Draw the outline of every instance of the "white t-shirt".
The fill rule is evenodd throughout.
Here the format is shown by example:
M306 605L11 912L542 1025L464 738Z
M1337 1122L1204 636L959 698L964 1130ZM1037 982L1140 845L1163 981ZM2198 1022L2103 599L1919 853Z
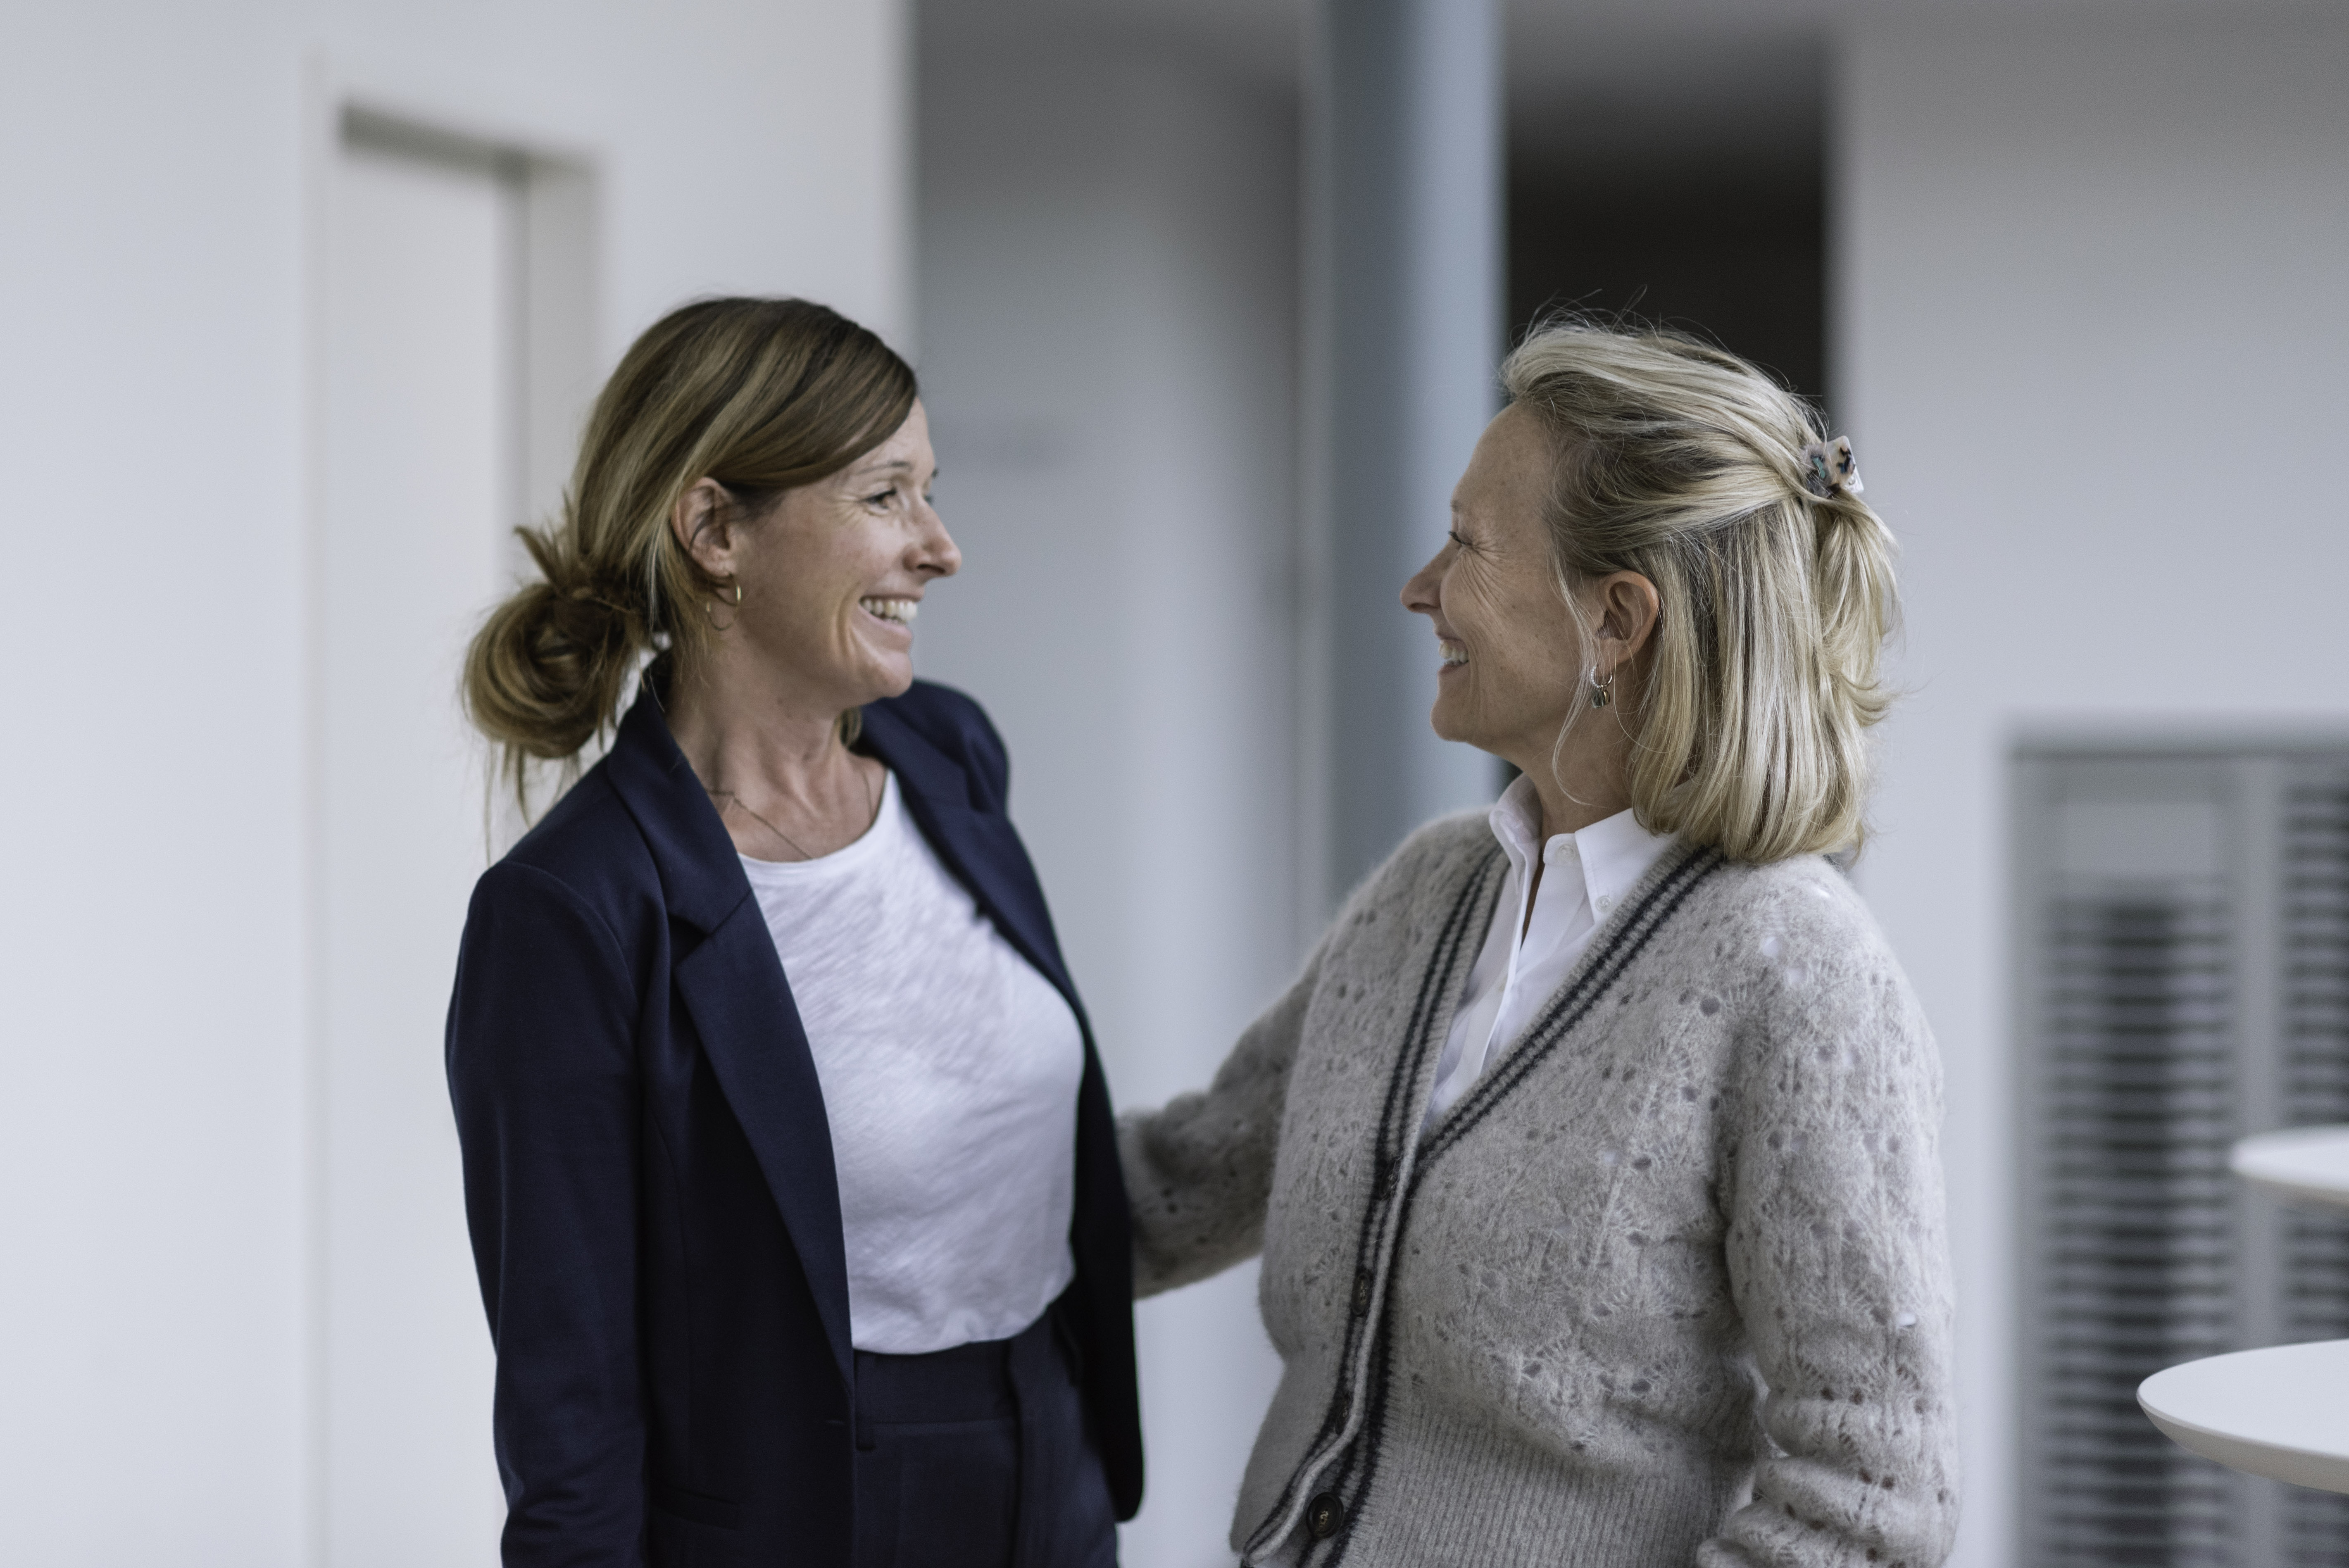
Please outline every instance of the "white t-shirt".
M910 1355L1015 1335L1033 1322L1070 1283L1077 1094L1084 1059L1076 1016L1060 993L1003 938L932 850L903 807L895 774L887 776L874 824L854 844L810 862L741 861L771 933L814 1057L831 1133L843 1223L854 1346L863 1350Z
M1557 992L1605 920L1673 841L1671 836L1650 833L1629 809L1574 832L1540 839L1540 806L1530 780L1519 777L1489 813L1492 830L1510 862L1483 946L1461 999L1444 1048L1423 1127L1432 1126L1532 1022ZM1524 903L1536 853L1546 868L1529 923Z

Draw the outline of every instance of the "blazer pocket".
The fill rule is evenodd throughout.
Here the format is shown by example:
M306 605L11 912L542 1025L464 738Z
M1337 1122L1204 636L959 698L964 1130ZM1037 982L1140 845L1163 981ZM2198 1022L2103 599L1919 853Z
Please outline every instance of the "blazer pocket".
M650 1500L655 1509L689 1522L729 1530L740 1528L741 1509L740 1503L691 1491L656 1480L651 1485Z

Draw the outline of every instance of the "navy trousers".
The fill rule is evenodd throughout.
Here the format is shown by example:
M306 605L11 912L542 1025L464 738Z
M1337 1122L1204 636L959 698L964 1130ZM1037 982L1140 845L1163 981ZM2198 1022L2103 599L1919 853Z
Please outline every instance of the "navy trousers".
M1116 1568L1113 1509L1102 1463L1087 1429L1071 1341L1059 1327L1056 1308L1012 1339L971 1344L926 1355L856 1354L855 1568Z

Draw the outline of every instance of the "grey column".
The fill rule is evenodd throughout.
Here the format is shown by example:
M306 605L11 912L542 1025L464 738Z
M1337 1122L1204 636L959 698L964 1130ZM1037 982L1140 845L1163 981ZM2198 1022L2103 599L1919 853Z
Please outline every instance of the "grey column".
M1495 0L1316 0L1307 78L1306 411L1307 678L1319 720L1308 760L1308 909L1325 913L1416 825L1441 812L1489 799L1497 769L1485 754L1435 739L1428 723L1437 663L1429 623L1401 609L1400 588L1444 541L1451 490L1497 402L1495 366L1505 334L1499 26Z

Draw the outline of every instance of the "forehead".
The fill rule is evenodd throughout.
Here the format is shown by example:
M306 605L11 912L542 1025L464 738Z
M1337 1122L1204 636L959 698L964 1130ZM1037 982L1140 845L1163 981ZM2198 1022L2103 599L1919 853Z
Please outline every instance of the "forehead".
M935 461L927 432L926 413L918 400L904 422L887 438L849 465L843 472L849 477L867 477L889 469L924 472L934 467Z
M1537 498L1547 490L1552 467L1552 440L1539 416L1521 405L1511 405L1495 417L1486 426L1455 493L1455 500L1464 505L1480 501L1506 503L1530 496Z

